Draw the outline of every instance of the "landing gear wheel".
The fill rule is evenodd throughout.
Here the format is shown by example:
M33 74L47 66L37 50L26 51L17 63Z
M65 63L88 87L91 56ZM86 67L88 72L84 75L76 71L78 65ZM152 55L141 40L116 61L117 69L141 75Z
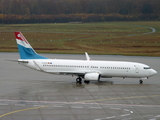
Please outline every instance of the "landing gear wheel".
M80 77L76 79L76 83L82 84L80 83L82 83L82 79Z
M143 80L139 80L139 83L142 84L143 84Z
M91 81L84 80L84 83L89 84L90 82Z

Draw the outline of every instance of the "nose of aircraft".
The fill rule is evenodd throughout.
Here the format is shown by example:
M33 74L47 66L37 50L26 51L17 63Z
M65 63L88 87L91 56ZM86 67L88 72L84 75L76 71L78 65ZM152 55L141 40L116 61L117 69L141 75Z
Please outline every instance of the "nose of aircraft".
M151 76L152 76L158 73L157 72L157 71L153 69L152 68L150 72Z

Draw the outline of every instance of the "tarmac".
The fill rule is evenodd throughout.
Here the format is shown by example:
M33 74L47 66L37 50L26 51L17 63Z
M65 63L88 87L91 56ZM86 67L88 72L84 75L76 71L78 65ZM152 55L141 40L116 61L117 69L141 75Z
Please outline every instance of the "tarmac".
M156 75L146 80L145 79L143 84L139 84L139 79L132 78L128 79L118 78L103 79L99 82L97 81L91 82L88 84L83 83L81 84L76 84L76 76L66 76L54 75L38 72L20 65L16 62L8 61L6 60L16 60L20 57L18 53L5 53L1 52L0 55L0 120L67 120L160 120L160 61L160 57L148 57L128 56L106 55L90 55L91 59L96 60L128 61L144 63L150 66L158 72ZM50 58L65 59L79 59L86 60L85 55L78 55L56 54L42 54L42 55Z

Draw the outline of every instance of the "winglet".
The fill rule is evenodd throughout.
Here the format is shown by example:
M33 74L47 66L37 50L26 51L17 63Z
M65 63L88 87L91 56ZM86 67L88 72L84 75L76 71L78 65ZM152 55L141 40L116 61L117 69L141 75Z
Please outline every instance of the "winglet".
M29 43L26 39L21 32L15 32L15 35L17 43L20 56L21 59L48 59L48 58L41 56L37 54Z
M87 52L85 52L86 57L87 61L91 61L91 60Z

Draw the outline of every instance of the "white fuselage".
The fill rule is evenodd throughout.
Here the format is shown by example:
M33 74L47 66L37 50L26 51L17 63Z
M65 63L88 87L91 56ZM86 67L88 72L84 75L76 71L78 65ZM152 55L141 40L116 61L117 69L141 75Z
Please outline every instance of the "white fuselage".
M96 73L100 74L100 76L105 78L110 77L119 77L138 78L147 78L156 74L157 72L148 66L144 64L133 62L129 62L111 61L96 61L78 60L69 60L51 59L29 59L23 60L25 59L19 59L20 62L19 63L30 68L40 71L53 74L75 75L79 76L83 76L87 73Z

